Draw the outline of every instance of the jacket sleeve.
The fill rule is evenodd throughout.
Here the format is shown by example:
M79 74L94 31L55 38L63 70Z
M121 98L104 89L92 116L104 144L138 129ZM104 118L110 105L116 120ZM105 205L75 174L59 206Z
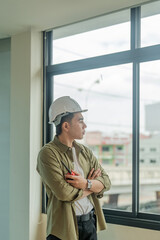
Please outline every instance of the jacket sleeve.
M64 173L62 170L62 165L54 153L51 149L47 147L43 147L39 153L37 161L37 170L41 177L44 184L46 184L59 200L64 201L70 202L80 199L83 194L83 190L77 189L73 187L68 183L65 181L64 177Z
M96 180L100 181L104 186L104 187L101 192L100 191L97 195L96 193L97 197L98 198L102 198L104 193L104 192L109 190L111 186L111 182L109 177L108 175L102 167L100 163L99 163L97 159L93 154L91 151L91 150L88 149L89 153L89 157L91 162L91 168L94 168L95 170L99 168L101 169L101 176L97 177Z

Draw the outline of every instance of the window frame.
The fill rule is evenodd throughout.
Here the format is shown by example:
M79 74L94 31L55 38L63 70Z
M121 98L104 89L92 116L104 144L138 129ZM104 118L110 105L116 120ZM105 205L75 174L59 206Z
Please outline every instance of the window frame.
M53 81L54 75L56 75L87 70L118 65L128 63L132 63L133 69L133 115L132 121L133 125L132 152L132 212L125 212L121 210L111 209L103 209L105 218L108 223L130 226L151 229L160 230L160 215L144 213L139 212L139 149L140 151L139 142L139 124L140 92L139 88L140 82L140 63L149 61L160 60L160 44L140 48L140 34L141 12L141 7L139 6L131 9L131 41L130 50L93 57L85 59L62 63L52 65L52 47L53 31L44 32L43 35L43 77L44 81L43 88L43 95L44 99L43 106L43 145L53 139L52 130L52 126L48 124L48 109L53 100ZM43 186L42 195L42 212L46 214L46 204L47 200L45 191Z

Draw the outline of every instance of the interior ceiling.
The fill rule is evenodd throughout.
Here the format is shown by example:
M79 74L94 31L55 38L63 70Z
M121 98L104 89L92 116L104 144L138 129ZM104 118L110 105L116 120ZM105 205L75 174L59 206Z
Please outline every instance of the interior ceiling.
M45 30L64 25L107 13L137 5L142 3L149 2L153 2L146 0L119 0L115 1L111 0L80 0L82 1L74 0L0 0L0 38L8 37L19 33L27 31L30 29L35 29L39 31Z

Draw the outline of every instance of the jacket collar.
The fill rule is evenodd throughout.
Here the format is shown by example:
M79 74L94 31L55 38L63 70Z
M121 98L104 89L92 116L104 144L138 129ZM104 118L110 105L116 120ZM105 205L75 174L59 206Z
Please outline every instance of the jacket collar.
M69 147L61 142L59 140L57 136L55 136L53 141L63 154L64 153L65 153L69 150L71 150L71 147ZM73 145L75 148L77 152L77 153L81 152L82 149L83 151L83 147L78 143L74 140Z

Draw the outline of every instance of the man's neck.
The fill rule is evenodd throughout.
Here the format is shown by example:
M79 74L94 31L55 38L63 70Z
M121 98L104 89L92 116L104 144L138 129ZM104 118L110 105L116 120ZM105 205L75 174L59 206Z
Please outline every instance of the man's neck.
M73 145L73 143L74 139L71 139L66 136L65 136L62 134L61 133L58 137L59 141L65 145L69 147L72 147Z

